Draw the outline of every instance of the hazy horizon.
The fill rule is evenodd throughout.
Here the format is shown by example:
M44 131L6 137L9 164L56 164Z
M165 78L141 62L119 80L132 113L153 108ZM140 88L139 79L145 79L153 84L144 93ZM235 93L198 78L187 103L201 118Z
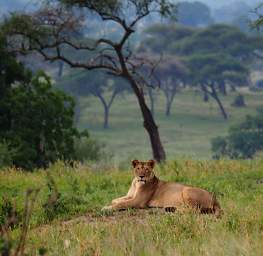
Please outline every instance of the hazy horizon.
M38 3L40 2L36 0L8 0L10 1L4 0L0 0L0 12L3 13L11 11L26 9L31 8ZM222 0L218 1L212 0L198 0L198 1L202 2L206 4L212 9L216 9L221 7L222 6L228 5L234 3L243 2L249 5L250 6L254 6L259 3L260 3L260 0ZM197 0L187 0L188 2L192 2L197 1ZM177 2L183 2L179 0L177 0L174 1Z

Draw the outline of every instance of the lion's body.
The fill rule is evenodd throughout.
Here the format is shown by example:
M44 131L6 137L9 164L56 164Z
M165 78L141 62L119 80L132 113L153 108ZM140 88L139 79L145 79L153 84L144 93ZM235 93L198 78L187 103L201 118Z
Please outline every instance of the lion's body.
M138 180L138 177L135 177L132 182L131 186L126 196L113 200L111 205L105 208L110 209L142 208L154 207L159 208L173 208L177 209L183 206L189 206L193 208L197 209L204 213L214 213L219 216L221 212L220 206L215 197L209 192L203 189L189 186L173 182L168 182L159 180L155 175L150 176L150 173L147 180L147 176L144 172L144 176L138 176L146 178L143 180Z

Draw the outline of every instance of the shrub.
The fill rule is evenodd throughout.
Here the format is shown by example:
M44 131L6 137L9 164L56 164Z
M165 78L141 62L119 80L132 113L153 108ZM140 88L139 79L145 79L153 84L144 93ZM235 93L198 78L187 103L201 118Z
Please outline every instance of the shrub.
M102 158L105 157L106 157L106 153L104 149L105 148L105 144L101 143L96 140L91 138L88 136L84 136L75 140L75 148L76 160L81 162L90 161L97 161Z
M256 116L247 116L245 121L240 124L236 126L231 127L229 131L229 135L225 137L218 137L212 140L212 149L214 158L227 157L232 158L252 158L255 154L257 152L263 149L263 109L259 109Z
M7 158L7 162L12 160L15 166L30 170L34 168L45 167L59 159L66 160L71 160L75 158L74 145L74 139L81 136L73 125L74 105L73 99L57 89L53 88L51 79L44 72L39 72L36 76L32 77L30 83L25 85L20 84L16 87L11 89L8 95L4 100L9 107L1 117L3 121L3 128L9 121L10 125L8 127L0 129L1 138L8 142L8 148L17 151L12 155L12 159Z
M34 77L29 70L16 60L15 56L9 53L6 48L7 43L5 38L0 35L0 138L0 166L5 165L12 165L26 169L31 170L35 168L45 167L59 159L64 160L74 160L75 155L74 148L74 141L76 137L80 137L80 135L74 126L74 103L73 98L67 95L54 87L52 79L41 70Z
M8 226L8 228L10 227L12 228L16 226L21 220L21 215L16 209L10 198L4 197L3 200L2 204L0 207L0 225L4 225L4 224Z
M244 107L246 106L244 96L241 94L240 94L236 96L232 104L231 105L235 107Z
M72 179L70 183L71 189L66 193L62 193L58 191L58 188L56 183L52 176L48 173L47 174L47 184L49 191L48 196L46 202L42 205L44 210L45 218L49 221L51 221L56 218L60 217L64 217L69 215L73 213L72 212L76 213L81 210L80 209L82 205L86 205L87 203L86 198L84 198L81 194L79 190L79 184L77 180L76 179Z

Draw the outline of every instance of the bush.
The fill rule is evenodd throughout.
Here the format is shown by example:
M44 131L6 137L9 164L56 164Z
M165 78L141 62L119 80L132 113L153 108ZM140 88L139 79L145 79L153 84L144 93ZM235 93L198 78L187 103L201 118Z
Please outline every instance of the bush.
M225 137L218 137L212 140L212 144L213 158L228 157L232 159L241 158L245 159L246 158L252 158L256 152L263 150L263 109L259 110L257 116L247 116L245 121L238 125L233 127L229 131L229 135Z
M232 104L231 105L235 107L244 107L246 106L244 96L241 94L240 94L236 96Z
M46 220L51 221L56 218L61 217L65 217L73 213L76 213L81 210L78 208L82 205L83 205L87 204L86 197L82 196L79 190L79 186L80 186L77 180L78 179L72 179L70 184L71 188L67 193L62 193L58 191L58 187L53 178L48 172L47 175L47 184L49 191L48 196L46 202L42 205L43 207Z
M5 38L0 35L0 135L0 166L12 165L29 170L36 168L45 167L59 159L68 161L73 160L75 156L74 147L74 139L81 136L74 126L74 99L63 92L55 88L52 79L41 70L34 77L29 70L16 60L15 56L9 53L6 48L7 42Z
M2 104L6 107L6 111L0 116L1 125L0 134L2 140L7 141L9 149L14 149L17 151L12 155L12 161L15 166L30 170L36 168L45 167L59 159L66 160L73 160L75 155L74 148L74 139L81 136L74 126L74 101L71 97L53 87L51 78L43 72L39 72L36 76L32 77L29 83L24 84L19 84L15 87L10 88L9 92L3 100ZM7 165L11 161L7 158Z
M79 138L75 140L75 148L76 160L81 162L90 161L97 161L102 158L106 156L106 154L105 149L104 151L105 146L104 144L99 142L96 140L86 136L85 137Z
M9 228L14 228L21 220L21 213L18 212L15 207L11 199L7 197L3 197L3 200L0 206L0 226L6 225Z

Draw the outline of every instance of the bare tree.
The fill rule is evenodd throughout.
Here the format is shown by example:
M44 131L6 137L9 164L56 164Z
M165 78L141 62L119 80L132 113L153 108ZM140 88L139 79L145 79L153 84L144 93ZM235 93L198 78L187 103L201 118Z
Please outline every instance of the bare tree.
M88 70L103 70L115 76L122 77L128 81L133 91L137 98L143 118L145 128L149 134L154 158L159 162L165 160L165 152L162 145L157 125L146 103L141 84L145 84L144 78L140 73L140 69L143 64L133 64L134 53L129 47L128 41L131 36L136 30L136 25L147 16L153 13L158 13L164 16L170 15L173 5L167 0L127 0L123 1L111 0L52 0L38 11L30 15L25 14L15 15L7 22L5 27L6 31L10 36L10 46L19 49L19 53L26 53L30 51L36 51L49 61L62 61L74 68L82 68ZM114 40L106 35L100 36L98 39L90 38L81 42L74 40L73 34L84 27L88 30L89 18L97 16L103 23L115 24L119 31L119 38ZM65 52L69 48L74 50L83 52L83 60L79 59L69 58Z

